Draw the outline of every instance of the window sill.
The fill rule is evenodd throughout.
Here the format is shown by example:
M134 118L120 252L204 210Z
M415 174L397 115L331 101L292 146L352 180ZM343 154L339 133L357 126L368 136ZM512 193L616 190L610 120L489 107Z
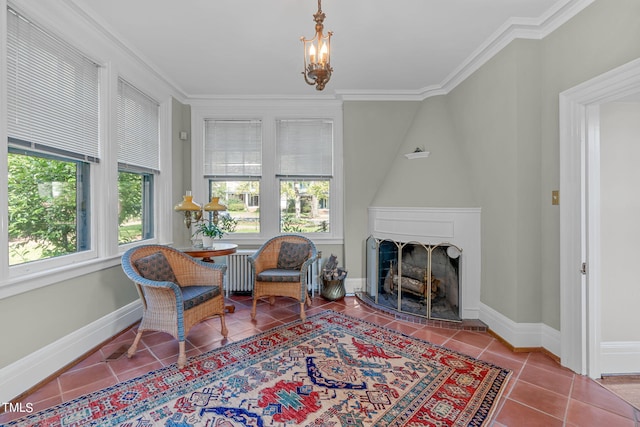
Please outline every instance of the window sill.
M220 240L220 242L237 244L242 247L253 246L258 247L274 236L229 236ZM303 235L314 242L317 245L340 245L344 244L344 239L327 236L326 237L322 237L311 235Z
M96 258L84 261L72 263L59 267L47 270L22 275L6 280L0 282L0 299L4 299L16 295L48 286L88 274L109 268L120 264L121 255L117 254L107 258Z

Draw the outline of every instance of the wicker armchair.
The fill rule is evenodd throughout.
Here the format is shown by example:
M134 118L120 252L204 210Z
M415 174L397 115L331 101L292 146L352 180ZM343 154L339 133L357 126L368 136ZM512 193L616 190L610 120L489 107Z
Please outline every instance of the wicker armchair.
M222 335L226 338L228 334L224 316L223 275L227 266L201 262L175 249L160 245L145 245L129 249L122 257L122 267L125 273L135 284L143 304L143 317L134 341L127 353L129 358L134 355L143 332L149 330L167 332L179 341L178 367L183 368L186 362L185 339L192 326L212 316L220 316Z
M314 262L318 255L317 250L313 242L307 238L299 235L287 234L275 237L269 240L253 255L248 258L254 274L253 303L251 314L253 320L256 315L256 305L259 298L269 297L269 304L273 304L276 296L280 296L294 298L300 302L300 316L301 320L306 320L305 303L310 306L311 302L307 288L306 280L308 267Z

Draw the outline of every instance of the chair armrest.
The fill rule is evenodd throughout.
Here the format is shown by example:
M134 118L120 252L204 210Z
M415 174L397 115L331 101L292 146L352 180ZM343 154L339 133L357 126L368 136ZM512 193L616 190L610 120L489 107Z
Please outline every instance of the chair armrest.
M155 281L147 279L141 276L135 277L135 282L144 294L144 298L146 305L151 307L164 306L182 306L183 302L182 293L178 285L172 282L166 281Z
M256 253L246 258L253 269L254 273L257 274L262 271L267 270L271 268L276 268L277 264L271 257L260 256L260 252L256 252ZM277 256L276 259L277 262Z
M316 261L317 257L317 254L315 254L311 256L302 264L301 271L302 278L303 277L305 277L308 269L311 264Z

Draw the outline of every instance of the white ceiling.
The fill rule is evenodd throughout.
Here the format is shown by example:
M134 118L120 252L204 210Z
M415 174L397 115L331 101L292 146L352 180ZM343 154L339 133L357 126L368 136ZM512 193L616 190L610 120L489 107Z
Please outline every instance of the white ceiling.
M145 61L187 97L357 97L423 98L431 93L445 92L470 73L514 37L540 38L568 19L593 0L323 0L322 9L326 14L325 31L333 31L331 60L335 72L325 91L319 92L305 83L301 74L303 49L300 36L312 37L314 32L313 14L317 11L317 0L70 0Z

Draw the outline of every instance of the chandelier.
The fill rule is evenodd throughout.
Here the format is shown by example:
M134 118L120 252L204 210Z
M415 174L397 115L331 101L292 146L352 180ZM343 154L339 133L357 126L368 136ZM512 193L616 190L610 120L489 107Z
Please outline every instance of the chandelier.
M311 85L315 85L317 90L323 90L330 79L333 70L330 64L330 41L333 33L330 30L325 37L323 33L323 22L326 16L321 9L321 0L318 0L318 9L317 13L313 15L316 23L315 28L316 33L314 37L308 40L303 37L300 39L303 43L304 51L304 70L302 73L307 84Z

